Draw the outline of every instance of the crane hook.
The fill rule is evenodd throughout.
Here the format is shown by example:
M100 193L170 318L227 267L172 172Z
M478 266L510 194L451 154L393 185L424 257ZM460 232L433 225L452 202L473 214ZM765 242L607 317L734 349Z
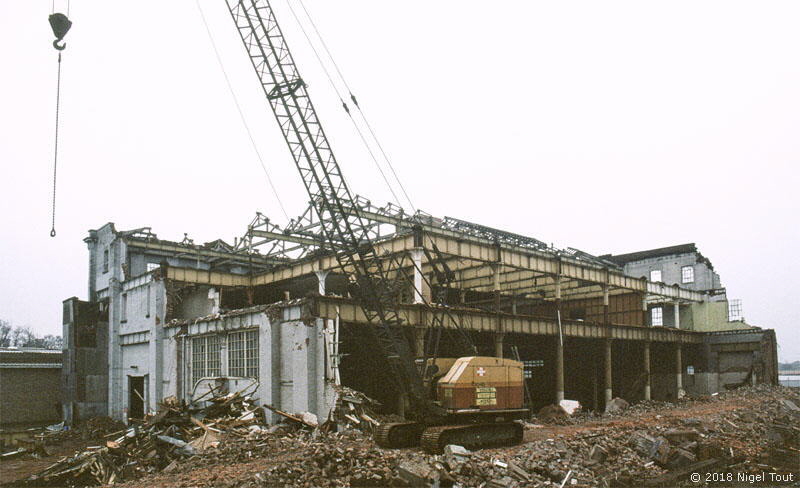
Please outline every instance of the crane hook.
M48 19L56 39L53 43L54 48L60 51L65 49L66 45L63 41L63 39L70 29L72 25L72 23L67 16L61 13L55 13L50 15Z

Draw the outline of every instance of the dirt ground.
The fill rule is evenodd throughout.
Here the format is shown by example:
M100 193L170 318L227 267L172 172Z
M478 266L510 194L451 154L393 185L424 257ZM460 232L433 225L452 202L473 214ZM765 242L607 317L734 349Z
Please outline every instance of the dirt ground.
M723 412L742 410L752 410L760 401L756 398L730 398L722 401L711 403L701 403L695 402L657 411L648 411L644 413L630 413L623 416L570 425L543 425L539 428L526 430L523 442L531 442L559 436L573 436L613 428L632 428L650 426L661 424L665 425L672 424L674 419L689 418L705 418L709 416L716 416Z
M46 446L45 449L49 455L41 458L36 458L29 456L23 456L4 461L0 461L0 484L23 479L35 474L51 465L66 456L71 455L76 451L82 450L93 443L89 441L75 439L71 439L55 445Z

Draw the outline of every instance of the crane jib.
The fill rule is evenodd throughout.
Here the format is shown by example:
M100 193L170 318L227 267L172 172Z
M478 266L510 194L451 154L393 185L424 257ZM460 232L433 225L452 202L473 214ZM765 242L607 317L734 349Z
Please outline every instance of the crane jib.
M268 0L226 0L232 17L286 142L321 225L327 249L334 253L341 269L350 274L354 296L368 320L375 327L369 327L401 391L408 396L411 416L420 418L429 415L435 407L429 402L409 344L401 329L397 280L404 272L402 264L396 257L384 258L378 255L367 230L367 226L344 179L293 59Z

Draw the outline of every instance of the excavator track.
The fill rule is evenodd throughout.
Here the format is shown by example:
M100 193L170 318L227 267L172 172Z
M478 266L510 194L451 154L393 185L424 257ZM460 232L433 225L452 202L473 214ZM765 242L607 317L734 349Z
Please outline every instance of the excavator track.
M391 423L381 424L376 430L374 434L374 438L376 442L380 447L389 448L398 448L411 447L419 445L421 436L425 426L417 422L403 422L401 423Z
M434 454L441 453L447 444L456 444L471 449L506 446L519 444L522 440L524 430L522 424L515 422L460 425L439 426L427 428L423 433L421 439L421 445L426 452Z

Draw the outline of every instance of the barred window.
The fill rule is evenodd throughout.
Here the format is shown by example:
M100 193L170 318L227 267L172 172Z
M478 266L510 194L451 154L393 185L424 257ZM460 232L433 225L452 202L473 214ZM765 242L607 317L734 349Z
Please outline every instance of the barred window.
M221 375L220 346L220 338L216 335L206 336L193 338L192 343L192 374L193 386L203 377L212 377Z
M249 331L233 332L228 335L228 372L229 376L244 377L258 379L258 330Z

